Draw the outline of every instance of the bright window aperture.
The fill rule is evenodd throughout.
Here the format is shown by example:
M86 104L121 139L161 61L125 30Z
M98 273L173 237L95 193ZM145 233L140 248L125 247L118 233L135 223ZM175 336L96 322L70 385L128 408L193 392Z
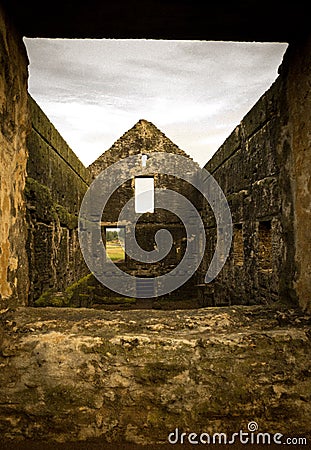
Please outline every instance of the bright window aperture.
M154 213L154 177L135 177L135 213L148 213L146 212Z
M106 227L105 230L106 252L106 256L112 261L116 263L125 262L125 227Z

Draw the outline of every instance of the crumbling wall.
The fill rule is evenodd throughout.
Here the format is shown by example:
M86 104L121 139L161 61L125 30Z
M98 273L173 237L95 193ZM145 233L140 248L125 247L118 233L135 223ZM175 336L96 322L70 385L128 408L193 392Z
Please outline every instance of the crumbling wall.
M135 179L136 175L154 178L154 189L170 189L180 194L191 202L198 211L201 207L201 199L199 193L191 184L177 177L165 173L159 173L158 167L159 161L151 155L155 152L161 155L161 168L169 167L166 154L179 155L185 157L180 164L179 170L186 173L192 170L194 178L200 168L191 161L195 169L189 169L186 162L191 160L186 153L180 149L156 127L151 123L145 120L140 120L105 152L93 163L89 167L94 178L108 167L126 157L137 155L147 155L146 167L131 165L120 175L128 179L111 196L103 212L102 221L103 227L117 225L119 215L124 205L135 196ZM155 191L155 211L151 213L144 213L138 221L135 230L136 238L139 246L148 252L155 249L155 233L161 229L167 230L171 233L173 240L172 248L166 257L156 263L144 263L127 256L119 268L136 277L158 277L171 271L178 266L183 256L187 243L185 224L173 213L172 204L167 204L167 209L157 207L157 195ZM196 274L189 281L166 297L159 299L162 301L166 299L170 301L183 300L191 298L195 299L192 306L196 306L197 284ZM127 226L125 228L125 251L130 238ZM153 306L160 306L156 299ZM107 295L115 295L107 290ZM155 297L159 296L155 290Z
M295 275L294 286L301 305L304 309L311 311L311 254L310 250L311 236L311 179L310 175L311 161L311 139L310 135L311 121L311 88L310 84L311 52L311 40L310 36L301 40L289 47L283 70L286 81L287 98L289 109L289 124L291 136L291 158L292 164L291 177L294 194L294 210L295 216L294 220L295 234L295 261L297 270Z
M286 99L286 87L283 77L279 77L270 89L262 96L205 167L216 179L226 195L231 210L233 221L233 240L230 255L221 273L211 284L206 286L206 295L210 303L223 304L240 304L269 303L280 299L295 302L296 298L294 287L295 265L294 257L295 249L293 200L291 177L291 146L288 122L288 107ZM206 208L204 218L206 223L207 234L210 238L206 259L206 267L210 261L214 250L216 238L215 220L211 210Z
M32 125L32 129L27 141L29 156L27 167L27 174L26 187L28 234L27 249L29 262L30 290L29 297L31 304L48 291L62 291L70 284L88 273L79 245L77 230L80 204L89 184L90 178L88 171L69 147L33 99L29 95L29 108Z
M25 205L23 193L25 183L27 154L26 143L26 136L29 130L27 98L27 81L28 73L27 69L28 61L25 49L21 38L15 30L0 5L0 153L0 285L0 309L9 306L23 305L27 303L28 283L28 263L25 248L26 236Z

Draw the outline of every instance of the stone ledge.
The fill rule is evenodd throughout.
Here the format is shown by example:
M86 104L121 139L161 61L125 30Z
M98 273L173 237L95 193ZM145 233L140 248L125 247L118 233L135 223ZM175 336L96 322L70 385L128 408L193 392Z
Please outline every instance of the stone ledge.
M47 333L52 331L71 332L78 330L90 335L94 333L104 335L107 330L112 333L116 332L136 333L158 331L168 334L185 333L197 334L204 333L218 334L221 332L230 333L252 331L261 331L295 328L303 328L309 324L310 316L294 308L288 310L283 304L268 306L245 306L213 307L189 310L167 311L150 310L118 311L108 311L86 308L64 308L48 307L40 308L22 307L15 310L2 312L0 317L5 325L7 332L14 334L33 332ZM111 325L117 325L117 329L113 329ZM14 327L9 326L14 323Z
M58 157L62 159L65 164L79 176L87 186L90 182L91 178L88 169L83 164L64 139L59 133L43 111L33 98L28 94L29 113L32 120L33 133L34 135L33 139L39 140L41 144L52 150Z
M27 438L49 441L82 441L97 438L109 443L159 444L167 442L167 435L177 427L181 430L197 432L233 432L247 427L248 421L256 420L262 432L281 433L294 436L310 436L311 403L310 318L296 309L287 310L283 307L234 307L171 311L101 311L89 309L45 308L21 308L15 311L6 311L1 316L2 324L0 354L0 431L6 439Z

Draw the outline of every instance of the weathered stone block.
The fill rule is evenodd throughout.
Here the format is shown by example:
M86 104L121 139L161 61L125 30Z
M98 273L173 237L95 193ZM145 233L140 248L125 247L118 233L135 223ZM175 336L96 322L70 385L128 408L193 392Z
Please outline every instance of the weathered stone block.
M26 242L26 222L25 218L26 212L23 192L25 183L27 155L26 136L30 128L28 113L27 92L27 68L28 60L24 46L19 35L7 16L1 3L0 8L0 139L0 251L0 308L11 307L27 304L28 283L28 262L25 248Z
M249 421L257 421L260 432L281 433L285 435L310 437L310 319L299 311L280 308L235 306L228 308L213 308L185 311L99 311L83 309L34 308L22 309L2 315L0 354L2 369L0 373L0 429L2 438L47 441L77 442L97 438L101 444L137 443L148 445L168 442L168 435L178 427L181 432L212 433L221 432L231 434L241 429L246 431Z

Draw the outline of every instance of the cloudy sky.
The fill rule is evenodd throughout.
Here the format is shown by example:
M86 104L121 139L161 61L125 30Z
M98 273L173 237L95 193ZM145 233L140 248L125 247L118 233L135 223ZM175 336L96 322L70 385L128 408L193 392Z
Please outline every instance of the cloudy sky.
M278 43L250 43L150 40L99 40L33 39L25 38L30 64L29 91L64 138L85 165L89 165L140 119L151 121L176 144L202 166L206 163L256 101L271 85L277 76L277 72L287 45Z

